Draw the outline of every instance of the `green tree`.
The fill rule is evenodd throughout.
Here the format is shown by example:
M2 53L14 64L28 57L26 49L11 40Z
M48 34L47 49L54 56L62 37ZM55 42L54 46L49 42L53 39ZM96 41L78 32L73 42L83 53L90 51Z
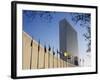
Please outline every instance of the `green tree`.
M80 24L81 27L86 28L86 32L82 35L84 36L86 41L87 41L87 48L86 52L90 52L91 50L91 26L90 28L91 24L91 14L81 13L73 13L71 14L72 16L72 21L76 24Z

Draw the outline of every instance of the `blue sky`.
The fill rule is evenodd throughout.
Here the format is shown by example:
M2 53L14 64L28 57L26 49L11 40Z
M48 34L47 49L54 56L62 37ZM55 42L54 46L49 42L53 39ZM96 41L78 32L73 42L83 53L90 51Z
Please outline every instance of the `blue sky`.
M72 18L71 13L65 12L55 12L53 15L53 19L50 21L46 20L44 15L44 18L37 15L36 14L36 13L40 14L44 11L35 11L23 10L23 31L25 31L27 33L37 41L39 41L40 39L40 41L43 46L46 45L48 47L50 45L52 49L54 47L55 52L57 48L59 51L59 21L65 18L72 26L77 32L78 34L78 41L79 53L84 54L86 53L87 46L86 45L86 40L85 42L84 38L82 34L87 30L84 28L80 27L80 25L79 24L75 24L72 20ZM46 16L46 13L45 14Z

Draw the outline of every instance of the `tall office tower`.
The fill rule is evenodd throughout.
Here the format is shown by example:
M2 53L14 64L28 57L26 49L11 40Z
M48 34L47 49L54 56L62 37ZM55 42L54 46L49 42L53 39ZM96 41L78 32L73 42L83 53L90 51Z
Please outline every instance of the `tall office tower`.
M73 60L75 61L76 58L75 57L76 55L78 58L78 43L77 32L75 30L66 19L64 19L60 21L59 24L59 42L60 46L61 58L66 61L66 57L64 56L64 52L66 52L72 55L72 57L73 55L75 59ZM75 64L77 64L76 62Z

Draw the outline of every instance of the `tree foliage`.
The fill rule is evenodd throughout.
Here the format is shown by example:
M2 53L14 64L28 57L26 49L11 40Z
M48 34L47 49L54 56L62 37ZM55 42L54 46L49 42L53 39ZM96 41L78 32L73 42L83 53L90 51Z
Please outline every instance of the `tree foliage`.
M91 15L90 14L82 13L72 13L72 21L76 23L76 24L80 24L81 27L85 27L86 28L86 32L82 35L84 36L86 41L87 41L87 48L86 52L90 52L91 50L91 30L90 26L91 20Z
M55 12L43 11L26 11L28 10L24 11L25 15L27 16L32 20L36 19L37 18L38 18L44 21L44 20L48 22L51 22L54 16Z

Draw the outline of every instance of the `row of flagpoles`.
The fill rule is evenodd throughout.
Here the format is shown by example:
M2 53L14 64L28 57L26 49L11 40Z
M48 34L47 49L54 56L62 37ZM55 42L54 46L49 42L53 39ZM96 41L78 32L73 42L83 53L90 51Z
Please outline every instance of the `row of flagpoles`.
M57 55L57 68L58 66L58 61L59 55L60 57L63 53L64 57L66 57L66 66L68 66L68 59L71 59L71 57L67 52L61 53L63 52L58 51L58 48L55 54L54 48L52 49L53 59L53 68L54 66L54 57L56 53ZM46 47L48 46L44 45L44 69L45 67L45 55L47 52L48 49L48 68L50 67L50 56L51 48L49 44L49 48ZM38 52L37 56L38 54L37 59L37 69L39 69L39 59L40 45L40 39L38 42ZM30 46L31 46L31 50L30 63L30 69L32 69L32 52L33 42L33 38L32 38ZM74 65L78 65L78 61L77 63ZM65 61L63 60L62 58L63 62ZM60 58L61 60L61 57ZM61 63L60 62L60 64L61 64Z
M31 45L31 50L30 63L30 69L32 69L32 51L33 43L33 39L32 37L31 43L30 47ZM37 63L37 70L39 67L39 58L40 46L40 39L38 42L38 50ZM51 50L50 44L48 50L49 51L48 54L48 69L50 66L50 53L49 53ZM45 53L47 53L47 48L45 44L44 47L44 67L45 65ZM52 51L53 55L53 68L54 66L54 58L55 52L53 47L53 53ZM57 49L57 60L58 58L58 53L59 53ZM58 62L57 61L57 63L58 63Z

